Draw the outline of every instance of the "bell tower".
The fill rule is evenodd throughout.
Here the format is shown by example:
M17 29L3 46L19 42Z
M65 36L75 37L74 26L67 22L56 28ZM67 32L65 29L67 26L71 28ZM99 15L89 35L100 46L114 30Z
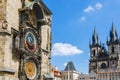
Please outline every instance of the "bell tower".
M94 32L92 36L92 43L89 44L90 50L90 59L89 68L89 72L94 71L92 72L97 72L97 61L99 53L101 49L101 47L98 41L98 36L95 29L94 28Z
M110 59L109 60L109 67L112 68L117 68L118 64L118 62L120 51L119 52L120 47L119 42L120 44L118 37L117 32L115 28L113 22L112 25L110 32L110 40L107 41L108 49L108 54Z
M41 0L0 0L0 64L1 62L0 69L0 80L45 80L49 78L52 79L51 72L51 66L50 62L51 56L51 28L52 14L51 12Z

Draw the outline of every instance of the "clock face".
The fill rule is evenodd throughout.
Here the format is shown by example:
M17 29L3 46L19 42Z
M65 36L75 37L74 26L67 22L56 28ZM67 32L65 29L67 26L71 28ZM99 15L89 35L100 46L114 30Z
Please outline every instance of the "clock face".
M31 32L27 32L25 36L25 46L28 51L33 52L36 50L36 39L35 35Z
M35 63L31 61L30 61L26 63L25 66L25 73L27 77L27 78L32 79L34 79L36 77L37 73L37 68Z

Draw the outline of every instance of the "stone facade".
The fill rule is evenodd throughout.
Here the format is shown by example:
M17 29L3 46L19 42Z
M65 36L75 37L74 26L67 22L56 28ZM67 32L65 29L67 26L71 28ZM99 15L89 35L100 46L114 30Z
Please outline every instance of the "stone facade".
M0 0L0 64L1 62L0 69L0 80L43 80L52 79L52 76L51 76L52 70L50 62L51 56L51 23L52 19L51 18L52 14L51 12L45 5L41 0ZM47 75L50 76L50 77L45 76Z
M84 74L81 73L79 76L79 80L98 80L97 74L95 72L91 72L91 73L88 74L90 75Z
M106 77L105 80L111 80L111 79L113 80L116 79L114 80L120 79L116 77L116 78L112 75L111 74L114 74L117 76L117 72L119 75L120 71L120 38L119 40L117 32L113 24L112 22L112 26L110 31L110 35L109 35L110 37L106 42L108 48L107 50L105 46L104 45L104 44L99 43L98 38L98 36L95 29L92 37L92 43L90 43L90 58L89 62L90 60L89 67L89 73L94 72L97 74L98 74L99 79L97 80L104 80L104 78L102 78L103 76ZM109 74L111 75L111 76L109 76ZM103 75L102 76L102 77L99 76ZM112 79L113 77L114 79L113 79Z

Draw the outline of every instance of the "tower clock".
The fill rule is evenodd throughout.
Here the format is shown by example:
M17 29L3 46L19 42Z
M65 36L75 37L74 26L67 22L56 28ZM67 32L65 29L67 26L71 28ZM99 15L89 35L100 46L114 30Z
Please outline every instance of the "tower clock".
M24 45L25 43L25 48L27 51L32 53L36 51L37 49L37 39L35 33L35 32L30 29L28 29L27 31L26 29L25 36L24 40L25 38L25 42Z

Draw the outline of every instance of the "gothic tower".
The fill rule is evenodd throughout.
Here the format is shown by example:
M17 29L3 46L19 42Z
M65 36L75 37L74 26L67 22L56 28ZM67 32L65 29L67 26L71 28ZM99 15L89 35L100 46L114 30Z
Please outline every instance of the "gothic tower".
M107 69L109 67L108 63L109 57L106 49L104 45L105 44L101 44L101 49L98 55L97 64L97 69L98 71L102 69Z
M50 63L51 55L51 23L52 19L51 18L52 14L51 12L45 5L41 0L0 0L0 64L1 62L0 69L0 80L43 80L47 78L48 78L52 79L51 74L51 67Z
M120 51L120 43L118 37L117 32L114 27L114 25L112 22L112 26L110 32L110 38L107 42L108 48L109 62L109 68L117 68L118 64L118 62Z
M89 45L90 49L90 59L89 68L89 72L94 71L92 72L97 72L97 61L99 53L101 49L101 46L98 41L98 36L95 29L94 28L94 32L92 36L92 43Z

